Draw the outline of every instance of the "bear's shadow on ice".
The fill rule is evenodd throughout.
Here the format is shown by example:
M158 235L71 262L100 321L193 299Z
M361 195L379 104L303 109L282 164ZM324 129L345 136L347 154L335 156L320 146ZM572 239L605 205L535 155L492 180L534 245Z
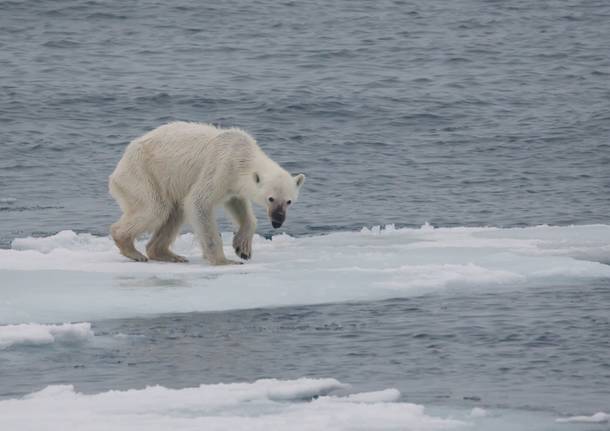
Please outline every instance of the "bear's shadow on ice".
M184 276L174 277L160 277L155 275L155 276L138 277L130 276L119 276L114 279L116 286L122 288L132 288L136 289L145 288L188 288L193 287L193 281ZM215 280L222 274L214 273L201 275L200 273L197 277L197 280Z

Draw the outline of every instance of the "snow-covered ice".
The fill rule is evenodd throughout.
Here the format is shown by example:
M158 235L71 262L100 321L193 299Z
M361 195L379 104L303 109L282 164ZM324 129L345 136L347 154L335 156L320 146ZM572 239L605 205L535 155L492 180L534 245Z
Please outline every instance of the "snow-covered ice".
M355 232L339 232L326 235L294 238L283 234L269 240L256 236L253 260L242 265L212 267L203 262L193 234L180 235L175 250L191 258L188 264L150 262L146 263L131 262L119 255L110 238L64 231L50 237L14 239L11 249L0 249L0 324L29 323L54 323L137 316L173 312L208 311L365 300L378 300L416 295L447 288L486 290L579 284L589 280L610 279L610 226L602 225L556 227L545 226L506 229L494 228L434 228L426 224L419 229L373 228ZM230 233L224 236L226 255L232 256Z
M0 422L4 430L47 430L50 425L53 429L86 431L143 430L266 430L385 430L392 429L425 431L459 429L468 429L468 423L458 420L427 415L422 405L396 401L397 391L393 389L378 392L343 395L329 395L332 391L345 390L347 386L334 379L303 379L284 381L269 379L246 383L219 384L180 389L170 389L158 386L150 387L141 390L113 391L90 395L79 393L70 385L51 386L23 398L0 401Z
M0 349L16 345L42 345L56 343L76 343L81 342L95 335L91 329L91 324L87 322L82 323L54 325L34 324L28 324L6 325L0 326Z

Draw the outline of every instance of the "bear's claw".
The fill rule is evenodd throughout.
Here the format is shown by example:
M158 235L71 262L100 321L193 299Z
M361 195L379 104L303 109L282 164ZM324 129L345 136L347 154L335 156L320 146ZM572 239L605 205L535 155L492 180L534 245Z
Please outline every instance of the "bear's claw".
M148 258L142 254L137 251L129 251L125 252L124 250L121 250L121 254L130 259L137 262L147 262Z
M240 247L235 247L235 251L236 255L245 260L251 259L250 258L250 254L244 251L242 251Z

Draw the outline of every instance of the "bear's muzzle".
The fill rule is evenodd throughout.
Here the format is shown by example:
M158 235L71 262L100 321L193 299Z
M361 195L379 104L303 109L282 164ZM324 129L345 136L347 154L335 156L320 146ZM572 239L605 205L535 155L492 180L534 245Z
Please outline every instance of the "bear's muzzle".
M286 215L284 211L278 208L278 209L272 212L271 215L271 223L273 227L273 228L277 228L281 227L281 226L285 220Z

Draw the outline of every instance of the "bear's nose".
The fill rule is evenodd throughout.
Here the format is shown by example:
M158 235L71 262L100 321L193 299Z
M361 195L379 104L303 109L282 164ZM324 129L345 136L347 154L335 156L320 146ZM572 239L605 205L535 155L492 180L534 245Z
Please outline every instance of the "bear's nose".
M274 228L278 228L282 225L285 220L285 212L280 209L277 210L272 212L271 217L271 223Z

